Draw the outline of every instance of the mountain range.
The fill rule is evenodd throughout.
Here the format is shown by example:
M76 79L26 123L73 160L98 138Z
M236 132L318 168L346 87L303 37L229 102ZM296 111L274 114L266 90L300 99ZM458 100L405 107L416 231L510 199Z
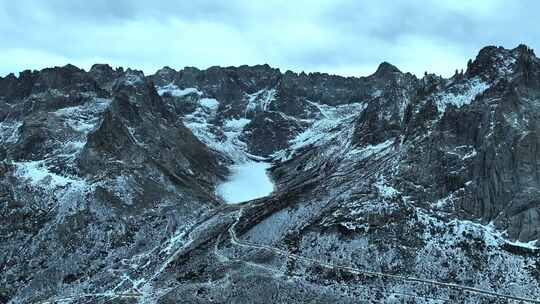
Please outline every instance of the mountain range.
M540 61L529 47L521 45L513 49L485 46L465 69L448 78L426 73L421 79L386 62L368 77L344 77L319 73L282 72L267 65L176 69L165 67L148 77L140 71L97 64L87 71L71 65L9 75L0 79L0 303L540 303L540 190ZM271 190L250 199L236 197L266 178ZM223 186L235 180L241 168L247 168L246 179L224 195Z

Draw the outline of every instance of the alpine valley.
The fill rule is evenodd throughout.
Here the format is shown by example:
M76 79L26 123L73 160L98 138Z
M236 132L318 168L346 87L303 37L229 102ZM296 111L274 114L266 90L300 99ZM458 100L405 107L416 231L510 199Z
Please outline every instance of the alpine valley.
M355 78L313 73L282 72L267 65L176 69L166 67L147 77L140 71L95 64L88 72L72 65L25 72L0 78L0 303L511 303L540 303L540 176L540 61L529 47L521 45L514 49L488 46L450 79L427 73L420 79L384 61L371 76Z

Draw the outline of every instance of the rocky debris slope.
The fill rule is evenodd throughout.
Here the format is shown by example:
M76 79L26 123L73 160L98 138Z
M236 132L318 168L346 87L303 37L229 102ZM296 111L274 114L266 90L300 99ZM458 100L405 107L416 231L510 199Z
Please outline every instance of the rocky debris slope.
M534 303L540 293L540 259L536 242L540 237L538 136L540 111L540 60L524 45L511 50L486 46L465 70L448 79L429 74L420 79L383 62L372 76L358 78L287 72L264 66L176 70L166 67L147 77L140 72L95 65L88 73L72 66L0 77L0 156L1 274L0 300L21 303L43 301L149 303L305 303L375 303L505 303L517 299ZM263 160L270 163L274 192L267 197L235 205L224 205L215 187L227 178L229 166Z

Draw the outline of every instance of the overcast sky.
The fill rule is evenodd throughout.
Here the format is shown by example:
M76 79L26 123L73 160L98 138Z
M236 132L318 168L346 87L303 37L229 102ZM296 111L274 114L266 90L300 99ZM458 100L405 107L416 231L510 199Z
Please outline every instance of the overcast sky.
M302 0L228 0L224 1L156 0L151 1L125 0L0 0L0 75L21 71L71 63L86 69L96 62L141 69L148 75L166 65L178 69L188 65L204 68L214 65L222 66L267 63L282 70L307 71L318 71L344 75L361 76L372 74L380 62L388 61L402 70L421 75L425 70L448 76L457 68L464 68L467 60L475 56L480 48L486 45L501 45L511 49L522 42L535 49L540 43L537 15L540 7L537 1L467 0L410 1Z

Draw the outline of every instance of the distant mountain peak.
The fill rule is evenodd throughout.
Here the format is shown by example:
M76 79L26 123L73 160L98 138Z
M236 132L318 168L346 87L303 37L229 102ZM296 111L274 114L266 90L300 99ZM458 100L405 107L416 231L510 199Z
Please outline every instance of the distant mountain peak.
M466 75L469 77L479 77L488 82L495 82L501 79L507 79L518 77L530 78L530 74L534 71L539 71L539 66L538 59L535 54L533 49L524 44L521 44L513 49L507 49L501 46L487 46L481 49L475 59L468 61Z
M384 60L378 67L376 71L373 75L377 77L384 77L389 76L396 73L400 73L401 75L401 71L398 68L391 64L385 61Z
M161 75L167 75L173 73L175 73L178 72L174 69L168 66L164 66L163 68L159 69L156 73L156 74Z

